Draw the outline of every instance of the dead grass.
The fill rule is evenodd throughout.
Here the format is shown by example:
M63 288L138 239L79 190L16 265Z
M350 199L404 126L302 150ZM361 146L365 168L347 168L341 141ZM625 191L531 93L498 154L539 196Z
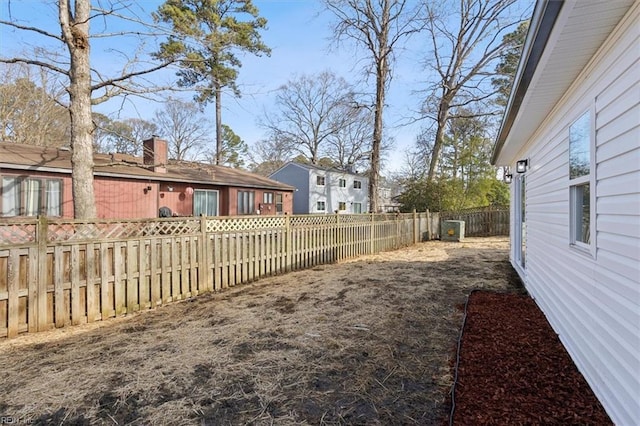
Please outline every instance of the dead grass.
M297 424L440 424L448 414L447 399L452 380L450 366L461 321L460 306L472 288L508 290L517 288L517 281L507 259L507 238L468 238L464 243L426 242L410 248L265 279L216 294L207 295L130 317L0 341L3 393L0 402L0 414L47 424Z

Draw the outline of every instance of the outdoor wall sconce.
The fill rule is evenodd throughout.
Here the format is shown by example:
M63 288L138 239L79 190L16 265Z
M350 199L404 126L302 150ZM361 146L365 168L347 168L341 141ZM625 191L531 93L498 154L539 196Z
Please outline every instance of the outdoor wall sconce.
M528 159L523 159L525 160L521 160L517 161L516 166L516 171L519 173L525 173L528 167L529 161Z
M174 188L171 186L167 186L166 188L168 192L173 192Z
M144 188L143 189L144 194L146 194L153 189L152 188L150 185Z
M513 175L510 173L506 173L508 174L505 174L503 179L505 183L510 184L512 181Z

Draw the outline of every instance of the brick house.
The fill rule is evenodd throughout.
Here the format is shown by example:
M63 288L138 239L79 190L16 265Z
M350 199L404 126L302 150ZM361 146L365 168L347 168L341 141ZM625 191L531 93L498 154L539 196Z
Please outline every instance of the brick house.
M155 137L145 141L143 158L122 154L94 154L94 187L98 218L112 218L125 219L158 217L161 211L171 216L227 216L264 214L268 215L291 214L293 209L293 187L256 174L228 167L193 162L175 161L167 158L167 142ZM53 148L0 142L0 217L45 215L51 217L73 218L73 208L71 173L71 151L63 148Z

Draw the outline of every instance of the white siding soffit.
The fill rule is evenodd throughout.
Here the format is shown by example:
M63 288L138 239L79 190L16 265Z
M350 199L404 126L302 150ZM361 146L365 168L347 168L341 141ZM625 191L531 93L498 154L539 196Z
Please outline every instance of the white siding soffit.
M522 104L524 98L548 41L553 28L564 2L560 1L540 0L536 4L529 28L508 101L494 147L491 163L496 165L498 157L503 147Z

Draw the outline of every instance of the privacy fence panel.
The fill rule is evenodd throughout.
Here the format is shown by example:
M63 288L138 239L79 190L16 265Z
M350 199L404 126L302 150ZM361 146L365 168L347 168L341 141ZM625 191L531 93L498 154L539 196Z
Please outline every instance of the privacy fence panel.
M465 236L474 237L499 236L509 236L509 208L503 208L498 209L494 208L484 208L482 209L475 209L458 212L441 212L439 215L440 222L447 220L460 220L465 222Z
M0 337L13 337L21 333L38 331L96 321L153 308L171 302L196 296L204 292L220 290L267 276L407 246L433 236L431 223L438 214L414 213L410 214L387 214L276 216L169 218L145 220L101 220L91 221L32 219L1 219L0 224Z

